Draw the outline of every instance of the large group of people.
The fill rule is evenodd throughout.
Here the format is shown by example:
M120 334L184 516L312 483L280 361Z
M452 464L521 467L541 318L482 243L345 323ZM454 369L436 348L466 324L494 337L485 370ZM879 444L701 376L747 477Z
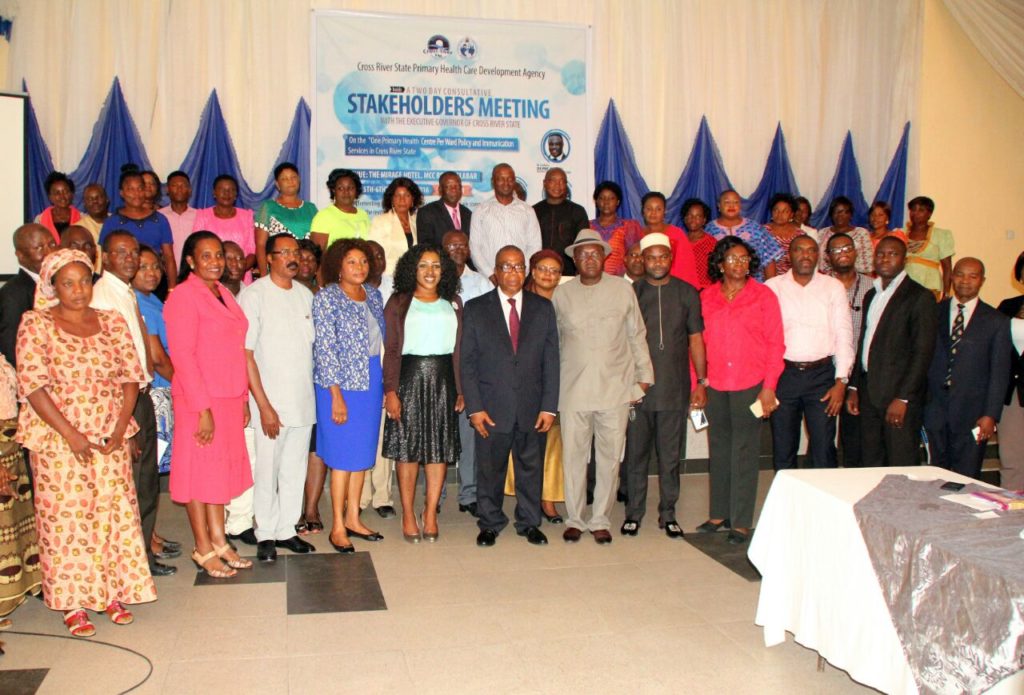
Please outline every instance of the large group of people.
M617 498L626 502L621 536L637 536L645 517L651 465L658 483L658 527L672 540L685 536L676 514L689 420L709 433L709 515L698 532L728 531L729 543L744 544L752 530L761 454L761 421L770 421L775 469L796 468L802 428L806 425L810 466L915 465L924 429L932 463L978 478L987 443L999 422L1004 486L1024 489L1024 310L1020 296L993 308L978 299L986 268L977 258L954 259L952 234L933 225L934 201L914 197L906 230L890 229L891 209L883 200L871 205L870 230L853 225L853 203L841 196L830 202L828 227L809 228L810 203L784 194L775 195L764 223L745 216L739 193L725 190L716 201L686 200L676 221L666 217L666 196L653 191L642 198L642 221L621 218L622 189L610 180L596 185L594 218L570 198L566 171L554 166L544 176L545 199L531 206L517 195L514 168L500 163L492 171L493 196L470 212L458 172L445 172L431 191L402 176L384 190L381 214L372 219L358 204L363 184L353 169L335 169L326 183L333 204L320 210L300 197L299 169L285 162L274 171L278 193L255 212L237 206L238 183L228 174L214 179L212 207L194 210L188 174L171 172L164 191L156 174L127 165L119 182L123 206L112 213L102 186L86 187L83 214L73 207L74 182L56 171L46 181L51 207L13 233L19 273L0 289L0 515L5 557L20 558L18 580L0 585L0 614L39 590L76 637L96 633L88 611L105 613L116 625L133 621L129 606L157 598L153 577L174 573L181 546L155 529L160 473L169 472L171 501L184 506L193 535L192 561L212 577L229 578L254 566L237 544L255 545L257 562L275 562L278 550L311 553L310 535L323 532L339 554L385 539L360 513L371 507L382 519L399 515L404 541L437 542L448 466L457 466L459 511L476 516L479 547L493 547L509 522L504 497L515 495L514 528L529 544L548 544L542 524L564 524L563 541L612 543L611 512ZM326 530L318 508L329 472L330 525ZM1024 253L1015 274L1024 282Z

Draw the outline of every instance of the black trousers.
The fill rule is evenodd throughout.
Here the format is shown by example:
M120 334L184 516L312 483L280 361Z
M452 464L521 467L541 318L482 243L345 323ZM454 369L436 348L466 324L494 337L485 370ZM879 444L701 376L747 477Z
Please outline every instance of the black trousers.
M846 410L845 403L839 415L839 435L842 451L842 461L844 468L863 467L861 448L860 417L852 415Z
M752 526L759 479L759 458L762 420L753 415L749 408L761 390L761 384L741 391L718 391L712 388L707 389L708 400L706 411L708 419L710 511L710 519L730 519L733 528L748 528Z
M659 499L658 511L660 522L667 523L676 520L675 508L679 498L681 457L685 446L685 415L683 411L646 411L637 407L634 420L628 423L625 456L625 464L622 468L626 470L627 486L626 519L641 521L645 513L648 484L648 462L653 444L658 467Z
M888 402L880 409L872 405L866 377L859 392L862 463L867 467L894 466L910 466L919 464L920 431L922 426L923 414L921 403L909 402L902 428L886 424L885 417Z
M950 396L947 390L929 394L933 400L926 409L924 422L932 464L976 479L980 479L986 446L985 442L979 444L971 431L973 425L951 427L949 414ZM981 417L980 412L973 422Z
M540 504L543 482L543 456L546 445L546 434L540 434L533 430L523 431L516 427L512 432L502 433L491 431L488 439L475 434L475 453L477 480L476 496L479 528L499 532L508 525L509 519L503 510L504 490L510 453L512 457L516 493L515 526L518 532L532 526L539 527L541 523L541 511Z
M775 391L780 406L770 417L773 439L773 461L776 470L797 468L797 455L800 442L801 424L806 420L809 439L808 451L814 468L837 468L837 454L835 445L836 427L836 417L827 415L825 409L827 404L819 400L835 383L835 367L830 363L812 369L801 370L786 365Z
M147 555L151 555L151 541L154 532L159 494L159 476L157 458L157 425L152 401L148 391L140 392L132 415L141 429L134 437L141 454L133 461L132 467L139 507L143 537Z

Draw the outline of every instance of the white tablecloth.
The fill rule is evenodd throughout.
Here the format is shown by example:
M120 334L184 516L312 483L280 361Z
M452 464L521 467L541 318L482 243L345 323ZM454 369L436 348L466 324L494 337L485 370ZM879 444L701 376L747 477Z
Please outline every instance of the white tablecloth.
M904 474L919 480L941 479L965 483L978 482L937 467L918 466L886 468L785 470L777 473L767 496L747 555L763 576L755 624L763 626L766 647L783 643L788 630L798 643L815 650L837 668L845 670L854 680L887 693L914 695L918 692L876 577L852 507L888 474ZM988 691L993 694L1024 693L1024 672L1019 672Z

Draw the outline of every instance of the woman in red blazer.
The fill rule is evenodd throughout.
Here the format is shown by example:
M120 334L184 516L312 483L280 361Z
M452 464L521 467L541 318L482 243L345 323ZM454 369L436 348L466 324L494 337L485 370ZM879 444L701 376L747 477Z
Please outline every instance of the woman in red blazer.
M175 424L170 492L173 501L185 504L196 543L192 556L197 565L214 577L234 576L236 569L251 568L251 561L241 559L225 538L224 505L253 485L243 430L249 415L247 405L248 386L244 342L249 322L231 294L219 281L225 266L223 245L217 236L207 230L192 233L185 241L177 286L166 302L165 313L169 350L176 368L171 387Z

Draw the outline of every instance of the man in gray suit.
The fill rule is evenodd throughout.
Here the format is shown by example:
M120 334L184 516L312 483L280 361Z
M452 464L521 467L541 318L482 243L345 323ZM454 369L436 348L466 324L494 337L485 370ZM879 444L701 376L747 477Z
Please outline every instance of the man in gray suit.
M635 293L624 279L603 273L604 260L611 247L595 232L586 228L577 234L575 243L565 249L574 259L578 276L556 288L553 298L560 338L560 398L567 528L563 535L565 542L577 542L585 530L589 530L598 544L608 544L612 541L608 511L613 504L630 405L642 400L654 377L643 318ZM587 470L592 438L595 444L596 460L596 481L591 519L587 523L582 519L586 500Z

